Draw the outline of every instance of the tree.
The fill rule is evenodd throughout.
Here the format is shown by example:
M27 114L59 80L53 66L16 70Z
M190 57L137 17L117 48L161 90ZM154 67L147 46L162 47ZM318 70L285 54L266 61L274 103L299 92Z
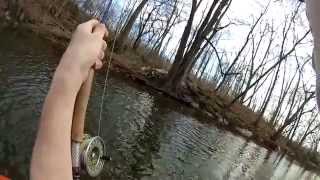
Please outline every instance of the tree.
M240 58L243 52L249 43L250 41L251 36L258 24L261 20L264 15L265 15L267 11L267 7L264 12L260 14L260 15L255 22L248 33L246 39L244 43L241 47L239 51L230 65L224 74L223 78L222 79L216 89L217 90L219 90L225 82L226 78L230 76L231 71L236 64ZM251 75L252 76L253 76L252 72ZM252 67L253 69L253 66Z
M151 20L152 16L153 13L158 9L161 4L159 6L155 4L149 12L145 11L145 13L142 13L140 17L140 23L138 29L138 33L136 38L133 44L133 49L137 49L138 48L143 36L144 35L150 32L151 31L145 31L146 28L149 21L152 21L152 24L156 21L155 20ZM153 29L153 24L152 26L151 24L151 29ZM146 9L148 9L147 7Z
M109 0L105 9L103 13L102 18L101 17L102 22L106 23L107 21L107 19L109 16L110 9L112 5L113 1L114 0Z
M310 30L308 30L308 31L304 33L302 37L298 38L294 43L292 47L286 52L284 52L284 48L283 48L287 40L286 36L283 38L281 51L278 58L278 61L276 62L264 72L254 81L252 83L248 83L248 84L244 91L237 96L230 104L231 105L247 94L249 90L253 87L258 83L266 76L275 68L284 61L296 50L297 46L301 44L303 40L305 40L308 35L310 34ZM289 25L287 32L289 31L290 27ZM294 21L294 18L291 20ZM285 28L286 30L286 27Z
M117 40L117 44L118 48L119 51L123 50L124 45L126 42L128 38L130 32L138 16L142 10L149 0L142 0L141 2L133 12L131 16L129 18L125 25L122 29Z
M306 110L308 111L305 110L306 105L309 101L315 97L315 92L311 92L305 91L304 99L301 99L300 102L295 101L295 98L297 94L300 80L297 83L297 85L293 94L292 95L290 106L286 117L284 120L284 122L271 137L271 139L276 140L286 127L287 127L294 122L300 119L302 115L310 111ZM296 108L295 110L293 109Z
M315 133L316 130L319 129L320 125L320 122L318 120L318 113L317 111L316 113L316 108L314 108L315 111L312 112L311 118L308 122L308 125L299 142L300 147L301 146L307 138L309 136L314 133Z
M166 86L169 89L174 92L178 92L187 75L188 75L196 62L196 56L205 40L209 36L214 36L217 32L218 26L222 18L229 7L232 0L214 0L204 19L201 23L194 37L190 42L188 48L188 41L191 34L192 26L196 12L198 8L202 1L193 0L192 3L190 15L180 41L179 47L176 54L174 62L171 67L169 71Z
M180 17L183 7L182 7L180 11L178 11L178 0L173 0L173 4L171 8L172 9L165 21L163 30L155 41L153 47L152 46L152 51L159 54L160 50L167 35L168 35L172 28L172 27L181 22L177 19ZM168 5L166 9L170 9L169 7L172 5ZM184 5L185 4L181 5L184 6ZM170 2L169 0L168 2Z

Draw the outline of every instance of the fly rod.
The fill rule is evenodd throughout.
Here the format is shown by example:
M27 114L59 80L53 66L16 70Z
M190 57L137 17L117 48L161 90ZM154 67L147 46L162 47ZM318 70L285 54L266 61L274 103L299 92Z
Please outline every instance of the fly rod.
M104 142L102 138L98 136L91 136L84 133L85 120L87 108L92 87L94 76L94 71L92 68L89 72L88 78L82 85L77 95L75 104L72 124L71 137L72 142L71 146L73 179L76 180L80 180L81 173L85 173L92 177L96 177L102 172L105 161L106 150Z

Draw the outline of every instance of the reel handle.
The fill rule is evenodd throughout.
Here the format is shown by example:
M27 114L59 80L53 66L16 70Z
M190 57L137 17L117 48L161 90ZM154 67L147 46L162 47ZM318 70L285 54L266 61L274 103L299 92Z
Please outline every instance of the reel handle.
M77 95L74 110L72 123L71 136L72 141L79 143L83 142L84 133L84 129L85 121L87 106L89 101L94 75L94 69L90 69L89 73L88 78L82 85Z

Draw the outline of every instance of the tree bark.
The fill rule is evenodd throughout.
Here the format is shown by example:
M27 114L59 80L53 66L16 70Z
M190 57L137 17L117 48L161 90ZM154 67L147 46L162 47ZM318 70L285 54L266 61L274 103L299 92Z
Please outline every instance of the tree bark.
M114 0L109 0L109 1L105 10L102 17L102 22L107 23L108 18L109 14L109 12L111 8L113 1Z
M192 6L189 18L180 41L179 47L176 54L174 62L172 65L172 66L169 71L168 76L167 87L174 91L176 91L178 86L181 82L182 76L183 76L183 72L178 72L179 69L183 68L185 68L181 66L182 59L186 48L189 37L191 32L192 26L194 20L194 16L196 12L197 8L197 2L196 0L192 0Z
M117 43L118 48L117 49L118 51L122 51L125 43L126 43L127 40L130 32L138 16L146 4L147 4L148 0L142 0L142 1L134 11L128 20L126 24L120 33L118 38Z
M219 5L218 0L213 1L204 21L202 23L195 36L189 44L189 48L187 48L188 40L190 36L193 21L195 13L199 4L197 6L197 1L193 0L192 7L189 20L188 19L187 25L185 29L176 55L175 60L170 70L169 69L168 80L166 85L171 91L178 92L187 75L189 74L196 62L196 58L197 54L201 48L201 46L206 39L207 36L211 33L216 31L213 31L217 24L219 24L227 9L229 8L231 0L222 0Z

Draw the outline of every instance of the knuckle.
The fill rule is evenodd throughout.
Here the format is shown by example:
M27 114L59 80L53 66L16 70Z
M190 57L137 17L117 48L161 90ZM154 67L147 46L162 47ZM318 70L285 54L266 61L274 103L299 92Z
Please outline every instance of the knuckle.
M80 31L84 29L86 25L85 23L81 23L83 24L79 24L76 28L76 30Z
M106 50L107 48L107 44L104 40L102 44L102 50Z
M102 60L103 59L105 55L103 51L101 51L99 55L99 60Z
M100 27L104 28L102 29L105 30L106 30L106 27L104 23L100 23Z
M91 35L93 35L97 42L99 42L101 38L99 34L98 33L94 33Z
M78 32L82 30L83 29L83 25L79 24L76 29L76 32Z
M76 30L78 30L82 29L83 25L84 24L79 24L76 28Z

